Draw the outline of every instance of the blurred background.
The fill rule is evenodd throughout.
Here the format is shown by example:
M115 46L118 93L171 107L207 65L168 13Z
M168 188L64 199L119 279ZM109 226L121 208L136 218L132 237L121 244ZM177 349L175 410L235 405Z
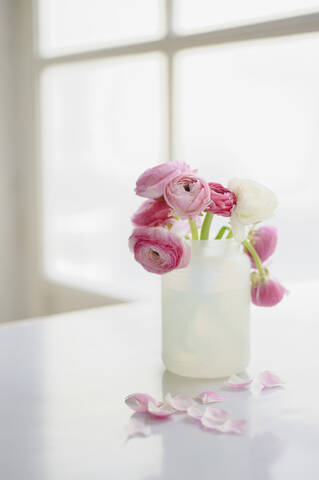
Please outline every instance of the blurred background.
M281 204L273 221L279 228L279 244L271 270L289 288L298 283L311 283L318 280L318 253L319 67L319 0L137 0L0 0L0 219L0 322L151 297L159 292L159 278L144 271L133 259L127 247L127 239L131 232L130 217L141 201L134 193L135 180L142 171L164 161L186 161L206 179L225 184L233 176L255 179L277 192Z

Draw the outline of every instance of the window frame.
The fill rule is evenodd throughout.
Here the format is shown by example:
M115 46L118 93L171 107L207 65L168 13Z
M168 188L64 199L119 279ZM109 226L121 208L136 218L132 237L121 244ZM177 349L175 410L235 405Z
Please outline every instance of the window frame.
M166 59L165 135L167 160L172 161L175 157L174 135L175 115L174 109L175 89L174 60L176 55L185 50L217 46L232 43L253 41L259 39L266 39L315 33L319 31L319 6L316 12L284 17L280 14L280 18L219 29L215 28L204 32L196 33L178 34L173 31L173 14L174 0L163 0L164 32L163 36L157 39L104 47L74 51L68 53L45 57L40 55L38 41L38 0L28 0L22 4L24 12L28 9L33 13L27 17L33 28L26 29L32 32L32 51L28 50L33 67L31 80L33 95L33 104L29 111L33 120L32 129L34 141L29 149L29 154L33 161L32 170L33 174L29 189L33 191L31 206L36 219L31 227L29 249L35 266L33 284L37 286L33 290L38 300L32 302L35 306L33 314L50 313L77 308L76 303L79 297L78 289L74 287L74 293L69 285L63 285L55 282L46 277L42 262L43 252L41 219L42 215L41 188L41 121L39 99L39 83L42 72L48 67L53 65L78 63L92 60L116 58L123 56L134 56L146 53L161 52ZM85 291L88 307L101 304L114 303L114 299L100 296ZM74 305L69 300L74 296Z

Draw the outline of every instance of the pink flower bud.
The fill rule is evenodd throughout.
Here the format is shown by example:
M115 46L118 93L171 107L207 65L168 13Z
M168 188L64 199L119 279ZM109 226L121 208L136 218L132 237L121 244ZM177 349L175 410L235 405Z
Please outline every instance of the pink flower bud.
M257 272L253 272L252 277L252 282L251 295L252 301L255 305L260 306L268 307L273 306L279 303L288 292L278 281L268 278L263 280L258 276Z
M183 239L172 233L168 229L161 227L136 227L129 239L129 247L134 252L135 260L139 263L148 271L152 273L163 274L171 271L177 268L182 268L187 266L190 260L191 248Z
M168 206L164 199L155 200L149 199L143 203L132 217L132 222L134 226L163 226L172 223L173 217L171 214L171 207Z
M230 217L232 213L233 208L237 201L235 194L220 184L210 182L208 184L210 188L210 194L211 202L207 208L207 211L211 211L209 212L226 217Z
M266 260L272 255L276 248L278 236L277 235L277 229L272 226L262 226L255 230L250 234L250 240L252 244L259 256L262 262ZM245 249L245 253L250 257L251 263L252 268L256 268L255 263L250 253Z
M189 166L184 163L176 162L167 162L148 169L144 173L140 175L136 183L136 187L135 191L137 195L148 198L152 198L154 199L159 198L163 195L165 186L171 179L183 173L190 172Z
M206 209L210 203L210 190L207 182L192 174L184 174L176 177L166 184L164 195L166 202L169 204L179 217L183 219L196 216Z

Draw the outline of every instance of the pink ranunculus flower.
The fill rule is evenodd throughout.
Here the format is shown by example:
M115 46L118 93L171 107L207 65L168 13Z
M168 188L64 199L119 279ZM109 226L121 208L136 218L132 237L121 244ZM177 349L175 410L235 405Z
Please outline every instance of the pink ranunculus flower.
M148 199L143 203L132 217L132 222L134 226L163 226L173 222L173 217L171 214L171 207L167 205L167 204L163 198L156 200L152 199Z
M250 241L258 254L262 262L266 260L272 255L275 250L277 243L278 236L277 235L277 229L272 226L262 226L257 229L252 231L249 235ZM245 253L250 257L251 264L253 268L257 268L256 267L255 263L250 253L245 249Z
M172 233L168 229L161 227L136 227L129 239L129 247L134 252L135 260L143 266L148 271L152 273L163 274L178 268L182 268L187 266L190 260L191 248L183 239Z
M237 201L236 196L233 192L228 189L217 183L210 182L208 183L210 190L210 194L211 202L206 210L212 213L226 217L230 217L232 213L233 208L236 204Z
M140 175L137 181L135 190L136 194L143 197L156 199L161 197L163 195L166 184L173 178L183 173L190 172L189 166L184 163L178 162L167 162L148 169L144 173Z
M288 293L287 289L281 285L278 281L270 278L260 279L258 272L252 272L252 282L251 295L252 301L255 305L260 306L268 307L273 306L279 303L283 299L284 295Z
M210 189L207 182L191 173L189 174L183 174L174 178L167 183L164 192L164 196L167 202L178 216L183 219L196 216L206 209L210 203Z

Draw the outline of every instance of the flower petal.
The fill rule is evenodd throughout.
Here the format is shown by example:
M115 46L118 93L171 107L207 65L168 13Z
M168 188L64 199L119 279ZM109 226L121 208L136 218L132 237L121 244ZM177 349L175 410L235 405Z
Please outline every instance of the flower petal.
M203 415L200 420L201 420L201 424L206 428L214 430L216 430L216 429L220 424L217 422L212 418L208 417L204 415Z
M157 418L166 418L175 413L175 411L164 404L160 405L158 405L151 401L148 404L148 413Z
M224 386L228 389L236 391L245 389L250 385L252 381L251 379L247 379L240 377L237 375L233 375L229 377L229 378L224 384Z
M148 402L153 402L154 404L158 404L154 398L147 394L143 393L135 393L130 395L129 395L125 398L125 402L128 407L137 412L146 412L148 409Z
M127 427L128 438L139 435L144 436L148 436L151 434L151 430L150 426L146 424L144 419L139 418L135 418L133 415L130 420L129 424Z
M283 386L284 382L275 374L268 370L265 370L258 375L259 380L265 388L270 388Z
M225 422L225 421L229 419L229 417L228 413L224 410L220 408L219 408L211 406L207 407L202 418L208 419L211 423L217 424L221 424Z
M257 377L252 381L252 382L249 389L253 396L258 396L260 393L264 388L263 384L261 383Z
M196 398L196 400L200 401L203 404L207 404L211 403L220 402L224 401L226 399L222 395L217 392L211 391L207 391L199 394Z
M170 393L167 393L165 397L165 405L172 409L173 409L179 412L186 412L189 407L193 406L193 401L191 398L181 395L177 395L173 397Z
M277 305L283 298L287 293L288 295L288 290L282 285L278 281L271 278L267 278L264 280L260 277L258 273L253 272L251 276L252 280L251 297L253 303L258 306L269 307Z
M205 427L211 430L217 431L223 433L235 433L240 434L244 433L244 426L247 422L244 420L234 420L230 418L228 414L225 410L214 407L208 407L205 412L201 419L201 424Z
M194 406L192 406L187 409L187 415L193 418L193 419L200 420L202 417L202 413L200 409Z
M246 420L236 420L228 419L226 422L216 427L215 430L220 432L223 433L230 433L243 434L245 430L244 428L246 424Z
M237 242L240 243L244 240L245 236L245 225L242 224L238 219L234 211L233 213L230 220L231 227L233 234L234 237Z

